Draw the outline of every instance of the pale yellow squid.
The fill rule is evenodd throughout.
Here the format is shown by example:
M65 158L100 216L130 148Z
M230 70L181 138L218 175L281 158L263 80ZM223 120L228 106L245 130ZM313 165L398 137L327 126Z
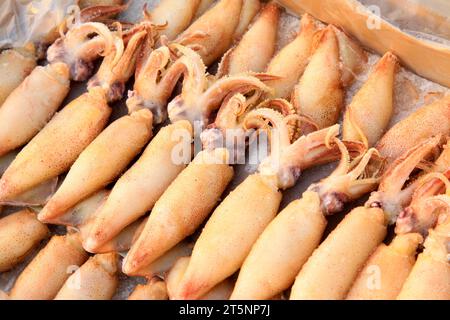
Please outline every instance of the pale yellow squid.
M397 219L395 230L396 234L400 234L416 232L426 236L429 229L433 228L438 220L439 210L436 210L434 202L428 200L428 198L445 192L447 179L450 179L450 142L447 142L443 149L442 153L431 167L429 173L421 177L421 182L414 192L411 203L400 213Z
M313 51L313 42L317 29L314 19L309 14L303 14L301 21L301 30L293 40L284 47L272 58L267 67L266 73L280 77L266 83L274 89L273 96L275 98L288 98L298 81L309 61L310 56Z
M388 163L392 162L407 150L424 140L434 135L439 135L446 136L450 135L450 121L447 120L450 118L450 95L447 95L442 98L428 105L423 106L396 124L390 129L386 133L376 145L382 156L386 158Z
M49 48L49 65L36 67L26 79L10 94L0 109L0 121L6 125L1 126L0 135L1 146L0 153L2 155L26 143L43 128L57 110L69 91L71 74L70 73L71 64L67 62L52 61L51 51ZM61 38L53 45L72 51L73 60L81 60L91 64L101 53L110 53L115 38L105 25L98 23L83 23L76 25ZM87 35L94 33L98 35L91 40L87 39ZM23 127L19 135L15 129L19 126ZM86 78L90 73L86 71Z
M198 51L204 61L205 65L209 65L215 61L227 51L231 46L234 39L234 34L240 22L240 16L243 6L243 0L221 0L213 6L190 25L185 31L175 38L174 42L189 47Z
M172 149L182 141L183 136L175 140L171 138L173 134L179 134L182 128L190 140L193 135L193 126L196 120L208 125L211 113L219 107L224 99L233 94L251 94L257 96L256 92L268 89L261 80L245 74L227 77L218 80L208 87L205 71L200 57L193 50L171 43L172 48L178 50L182 55L179 62L175 61L172 66L184 73L182 89L180 95L170 102L168 107L170 112L178 109L186 111L186 115L181 112L177 113L177 117L171 117L172 124L162 129L167 131L165 135L159 133L145 150L143 155L133 166L116 184L105 203L98 211L89 236L84 242L85 248L90 251L95 251L112 238L126 226L150 210L158 199L190 160L190 152L184 156L189 160L181 163L174 163L172 156ZM138 192L145 184L146 199L141 198L142 191ZM139 196L135 201L124 201L124 197L130 199ZM223 159L224 155L217 155L217 159ZM169 78L177 80L179 75ZM166 50L162 47L156 50ZM167 74L172 72L170 67ZM215 194L213 189L210 194ZM226 184L218 188L224 188ZM224 177L225 181L230 179ZM145 174L141 173L145 170Z
M291 286L302 266L319 244L327 223L326 216L342 211L345 203L350 202L373 190L378 183L382 163L381 159L377 159L376 149L371 149L352 161L345 146L340 140L335 139L342 153L341 162L332 174L318 183L313 184L305 191L300 199L292 202L276 216L259 237L242 265L231 299L270 299ZM365 148L361 148L362 153Z
M216 77L220 78L225 75L237 74L249 71L258 72L264 72L275 51L280 11L279 7L274 3L269 3L263 7L253 23L236 46L232 48L222 57ZM260 40L264 37L264 41Z
M361 141L368 147L374 146L382 136L388 125L393 113L393 99L395 74L398 67L398 60L396 56L389 51L381 58L373 68L368 79L363 86L353 98L352 102L347 107L344 115L343 128L343 139L354 141Z
M347 151L340 141L336 140L342 152L341 163L329 177L316 184L312 184L299 200L294 201L271 222L255 243L241 268L231 299L268 299L278 294L290 286L303 265L318 245L321 239L327 223L325 216L341 211L344 204L360 197L376 187L381 173L382 162L375 149L370 149L363 158L358 158L351 162ZM393 79L389 82L385 78L393 78L393 66L395 66L395 58L390 58L393 62L386 72L379 72L380 67L376 67L365 84L353 98L351 106L366 106L366 96L376 95L384 98L375 110L385 106L388 110L392 108ZM388 123L376 123L382 130ZM386 61L379 64L384 66ZM266 267L260 269L261 264ZM344 136L346 128L344 123ZM386 116L390 119L390 113ZM349 139L355 141L359 139Z
M36 219L36 214L28 209L23 209L23 210L13 213L1 219L0 220L0 272L7 271L25 259L32 250L37 247L39 243L49 235L49 230L45 224L43 224Z
M416 261L416 250L431 229L435 227L442 212L442 203L433 200L434 197L445 191L446 186L450 186L445 174L449 174L450 159L448 145L433 165L429 173L422 175L416 183L417 187L414 191L411 202L397 217L395 230L397 234L388 246L381 244L371 256L359 274L347 295L347 299L395 299L400 292ZM446 283L444 277L441 285Z
M186 269L189 263L189 257L180 257L175 263L168 274L165 280L166 284L167 290L169 297L174 297L174 293L177 289L178 284L181 280ZM234 281L229 277L215 286L206 293L197 299L199 300L229 300L234 285Z
M329 25L319 33L312 56L293 92L292 101L298 112L309 117L316 123L319 128L325 128L337 122L343 108L345 91L343 89L352 82L355 76L362 68L367 59L366 54L357 44L336 27Z
M200 297L217 284L238 270L257 238L276 214L282 197L280 190L286 189L294 185L302 170L312 166L333 161L338 156L336 145L330 141L339 131L338 125L303 136L296 140L296 135L292 133L290 122L298 118L284 117L273 109L261 108L248 113L248 117L252 118L256 127L267 128L266 120L279 131L278 143L272 143L271 155L262 161L259 167L258 172L249 176L222 201L212 214L195 245L189 262L183 277L171 298L178 299L192 299Z
M88 256L81 246L81 242L77 234L70 234L63 236L56 235L52 237L47 245L42 249L38 253L22 272L16 280L9 294L11 299L28 300L48 300L53 299L69 277L71 273L84 263Z
M72 20L73 15L69 14L67 18L58 26L50 30L38 39L34 39L22 47L2 50L0 54L0 72L2 79L0 86L0 107L4 103L6 99L26 78L35 68L38 60L45 57L47 46L50 45L61 36L60 30L66 31L68 26L66 21ZM79 12L79 18L80 22L100 22L111 17L124 10L126 6L122 6L117 0L117 3L104 4L100 5L93 3L82 6ZM49 88L42 85L40 87L36 87L35 91L32 89L30 90L35 94ZM53 96L50 91L47 96ZM68 78L65 75L62 79ZM46 78L41 76L44 81ZM35 88L36 85L31 88Z
M151 13L151 21L156 24L167 26L159 33L167 38L167 40L173 40L190 25L195 15L200 4L201 0L187 0L183 1L175 0L161 0Z
M247 130L253 128L252 118L247 116L248 109L252 109L252 103L246 100L244 96L240 94L232 96L220 109L215 121L209 130L204 131L201 136L205 149L196 156L186 169L181 172L156 203L141 234L131 248L124 261L123 268L124 273L132 275L149 275L150 269L146 268L162 255L196 230L207 217L216 204L218 200L233 176L233 167L234 159L230 159L229 151L222 143L218 144L215 140L219 134L225 140L226 130L242 130L238 133L244 135ZM293 109L286 108L283 101L279 101L280 106L272 104L286 116L293 115ZM196 190L195 194L182 192L187 188L192 188ZM205 136L212 135L212 140ZM253 108L261 108L261 104Z
M116 45L108 57L102 62L110 67L100 67L96 77L99 86L90 86L89 91L71 102L52 118L49 122L19 153L0 179L0 202L7 202L38 185L55 178L60 174L68 170L85 148L97 137L107 124L111 111L108 102L120 98L120 94L117 93L115 84L126 81L132 74L138 50L146 33L145 31L138 31L130 38L125 49L121 37L116 37ZM114 76L110 76L110 70L115 71Z
M392 300L396 298L416 261L416 254L418 247L423 241L422 235L415 233L407 233L409 234L399 235L394 238L389 245L380 244L371 255L358 275L351 287L346 297L347 300Z
M446 194L432 197L428 200L435 204L436 209L440 208L444 209L440 216L435 227L429 230L428 235L424 243L424 248L423 252L419 254L416 262L397 297L398 300L421 300L425 299L438 300L450 300L450 268L448 259L449 255L450 233L450 212L450 195L447 181L447 190Z
M119 264L118 262L119 258L117 253L111 252L112 253L98 254L89 258L86 262L69 277L56 295L55 300L110 300L114 295L118 286L119 281L118 276Z
M388 224L395 222L396 217L406 205L410 202L412 193L416 186L414 183L403 188L410 175L423 159L439 144L440 136L426 140L408 151L393 162L383 175L378 190L372 193L364 207L357 207L347 214L344 218L312 254L297 276L291 291L290 299L344 299L361 269L369 257L386 236Z

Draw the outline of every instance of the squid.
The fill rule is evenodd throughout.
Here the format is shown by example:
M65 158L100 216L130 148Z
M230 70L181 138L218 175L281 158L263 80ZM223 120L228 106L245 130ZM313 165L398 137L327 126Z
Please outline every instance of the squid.
M398 60L396 56L389 51L383 56L373 68L369 77L362 87L353 98L352 101L345 111L343 125L343 138L346 140L361 141L368 147L374 146L382 136L388 125L393 112L393 96L395 75L398 64Z
M317 124L319 128L325 128L337 122L343 107L344 99L344 88L350 84L354 76L363 66L367 58L365 52L336 27L330 25L324 29L318 37L314 52L299 81L293 92L292 102L298 112L310 117ZM312 96L310 92L316 92Z
M46 225L38 221L35 213L28 209L24 209L0 219L0 272L7 271L19 263L35 248L39 245L39 243L49 235L49 231Z
M190 257L183 257L178 259L170 271L166 279L167 287L168 294L170 299L176 299L174 296L178 283L181 279L189 263ZM231 294L234 283L230 278L228 278L215 286L210 290L199 298L197 300L228 300Z
M0 128L0 156L27 143L42 129L57 111L70 89L70 66L63 62L55 61L46 66L37 66L8 97L0 109L0 121L5 124ZM97 34L98 41L103 43L106 51L106 43L118 42L105 25L98 23L83 23L75 26L64 36L74 49L73 59L78 60L83 59L89 64L100 55L99 49L95 51L95 46L100 47L100 43L88 45L88 40L78 34ZM18 132L17 127L23 128Z
M417 233L410 233L396 236L389 245L380 244L367 261L364 267L359 273L346 297L347 300L394 300L397 296L416 261L416 252L423 239L421 235Z
M298 80L303 73L313 51L313 42L317 29L314 19L309 14L304 14L301 20L301 28L295 39L283 48L272 58L267 67L266 73L280 77L266 83L274 89L273 96L275 98L288 98L298 81Z
M217 203L221 195L233 177L233 168L229 165L234 160L230 160L229 150L222 146L210 145L195 156L194 160L177 177L157 201L141 234L131 248L124 261L122 269L124 273L131 275L148 275L148 266L162 255L196 230L206 218ZM244 135L246 123L250 120L244 115L246 109L250 108L251 102L247 101L242 94L237 94L220 107L217 117L213 125L213 135L219 131L219 135L225 135L225 129L239 129ZM187 194L183 191L190 187L197 192ZM208 130L201 133L203 138Z
M154 278L149 279L146 284L138 284L128 298L128 300L168 300L168 295L166 285L164 281L157 277L152 277Z
M243 36L239 43L225 54L222 59L216 77L220 78L225 75L237 74L249 71L258 72L264 72L275 51L277 35L277 29L280 12L279 6L274 3L269 3L263 8L253 24ZM264 37L264 41L260 40Z
M282 196L280 191L293 186L300 175L301 170L336 159L336 148L330 148L330 141L339 131L338 125L303 136L296 140L292 134L292 128L289 124L293 120L302 118L284 117L273 109L261 108L248 113L248 116L253 118L255 123L267 129L267 121L279 131L278 140L271 139L271 154L260 163L258 172L249 176L224 199L214 211L203 230L194 247L190 261L182 278L174 293L175 299L192 299L200 297L210 289L239 269L254 243L276 214L281 201Z
M27 266L18 277L10 293L10 299L27 300L49 300L54 298L74 269L83 264L88 257L87 253L82 248L80 240L77 234L71 234L62 236L53 236L48 243Z
M0 53L0 72L3 76L0 86L0 106L4 103L6 99L22 82L35 68L38 60L45 57L45 53L46 47L60 37L60 30L67 30L67 24L65 20L60 26L51 30L41 38L35 39L32 43L28 43L23 47L4 50ZM83 7L79 14L79 22L88 22L99 21L123 10L125 6L115 5L105 6L93 6ZM45 89L49 89L52 85L42 86L39 87L32 86L28 92L37 93L45 92ZM51 91L46 94L52 98L53 94ZM84 39L79 39L79 46ZM78 30L83 27L79 26L74 29ZM73 18L70 14L68 20ZM78 54L87 54L81 52ZM46 81L43 77L42 81ZM30 99L29 103L33 102Z
M448 259L449 255L450 231L450 220L449 216L450 194L447 189L446 194L432 197L429 201L435 203L436 207L442 207L444 211L439 218L437 225L429 231L428 236L424 243L424 248L423 252L419 254L416 262L397 297L398 300L422 300L426 299L441 300L450 300L450 268Z
M313 184L305 191L300 199L292 202L273 219L252 247L241 268L231 299L270 299L291 286L302 266L319 244L327 224L326 216L343 210L344 204L358 198L374 189L378 183L382 165L381 159L377 159L376 149L370 149L363 155L351 161L349 153L345 146L340 140L336 139L335 143L339 146L342 156L340 163L333 173L328 177L317 183Z
M90 87L89 91L71 102L52 118L49 122L19 153L0 179L0 202L10 201L21 194L40 184L55 178L60 174L68 170L82 152L100 133L105 128L112 110L108 105L108 97L115 96L109 94L115 90L111 87L106 89L101 86ZM139 48L139 44L145 35L145 30L133 35L125 50L120 45L110 54L120 58L116 61L106 58L103 62L113 68L117 65L125 66L124 61L128 61L132 64ZM119 81L126 81L123 77L125 73L131 76L128 66L123 70L117 70L114 77ZM103 71L101 67L97 76L102 77ZM115 83L109 77L110 83Z
M175 38L174 42L189 47L198 51L202 58L205 65L209 65L215 61L227 51L231 47L235 33L240 21L240 17L243 7L243 0L221 0L191 24L185 31Z
M448 141L436 162L431 167L430 172L422 177L419 185L414 192L411 202L399 215L396 221L395 232L401 234L412 232L417 232L426 237L428 230L434 228L438 219L440 211L434 204L429 198L445 191L445 184L450 177L450 144Z
M56 295L55 300L110 300L115 293L118 286L118 254L114 252L109 253L98 254L90 258L68 278Z
M311 299L344 299L361 269L363 268L366 261L386 236L388 224L394 222L397 215L410 200L414 184L403 188L411 173L429 153L439 144L440 136L429 139L409 150L392 164L385 172L382 177L377 191L372 193L365 205L354 209L349 213L345 217L312 254L302 268L296 278L291 291L290 299L296 300Z
M42 221L50 221L65 212L85 198L89 196L104 187L122 173L128 165L148 142L152 134L152 113L147 109L143 109L126 116L122 117L112 123L93 140L80 155L71 167L62 184L40 212L38 217Z
M100 210L91 230L89 238L83 243L88 251L94 251L104 243L113 237L117 232L152 208L170 184L170 191L168 197L163 203L178 194L184 197L185 193L179 191L184 190L185 186L191 184L185 182L186 178L190 183L195 175L197 179L205 167L198 164L208 160L203 159L194 162L185 175L176 182L172 182L179 173L185 166L188 161L182 161L182 165L174 165L172 158L172 149L179 141L174 145L167 143L168 138L163 138L164 148L156 145L147 160L137 161L147 168L150 162L156 161L161 164L152 166L151 170L146 169L146 178L152 180L145 183L149 194L143 202L141 197L135 201L137 206L133 207L123 202L124 194L131 196L130 190L134 190L124 178L128 172L119 180L105 204ZM174 126L181 125L185 126L189 133L184 137L192 137L192 126L198 121L208 125L211 112L219 107L228 95L238 93L251 93L252 97L259 96L258 91L268 91L269 89L265 84L253 76L241 75L221 79L214 83L201 95L194 95L194 91L190 91L183 85L182 93L169 103L169 114ZM216 159L214 163L222 164L213 169L221 177L213 189L209 183L214 176L205 170L204 178L195 181L196 185L209 192L208 196L204 198L204 206L198 214L201 218L205 213L205 209L208 213L218 198L217 194L221 193L231 179L231 174L226 161L227 156L220 152L216 155L212 155L212 159ZM158 182L158 186L154 186L153 178L164 173L167 178ZM174 167L178 170L173 170L173 175L161 170L161 166L168 167ZM194 207L199 204L190 197L189 201ZM175 118L172 113L176 108L180 110ZM127 208L120 209L122 202ZM187 206L184 210L191 210L191 206ZM151 146L158 137L157 135L150 145ZM181 214L176 209L174 213ZM167 150L166 154L160 150ZM162 185L161 181L168 181ZM170 201L171 204L179 203ZM167 205L161 205L163 209Z
M19 48L3 50L0 54L0 73L2 76L2 80L0 86L0 105L1 107L7 98L22 82L33 70L36 66L35 51L34 46L26 46L23 48Z
M188 88L185 90L193 93L191 94L200 94L208 85L208 81L205 75L206 68L200 56L192 50L176 44L169 46L163 46L148 54L148 57L140 59L137 66L133 90L128 93L127 106L130 113L140 109L146 108L152 111L154 124L159 124L163 122L167 119L167 104L179 79L183 76L183 88Z
M163 0L152 10L151 17L151 21L158 25L167 25L160 33L160 35L164 36L169 40L173 40L190 25L198 9L201 0L187 0L183 1L175 0Z
M219 200L220 196L233 177L233 168L228 165L228 151L221 148L210 151L201 151L194 159L175 179L156 202L141 234L131 248L123 263L123 272L129 275L139 275L143 272L142 268L150 264L172 247L194 232L207 216ZM186 193L187 188L195 191L195 193Z
M450 123L448 120L450 116L450 95L447 95L442 98L430 104L420 108L396 124L390 129L386 133L376 145L382 156L385 157L388 163L392 162L407 150L411 148L415 145L435 135L439 135L446 136L450 135Z
M271 75L261 74L263 75L253 75L246 73L237 75L227 76L222 78L205 87L200 86L191 91L189 86L183 86L181 93L170 102L167 107L169 117L172 122L183 120L187 120L194 124L198 124L202 129L210 123L213 113L219 109L223 101L232 96L238 94L244 95L250 100L258 100L261 95L261 91L266 92L271 92L271 88L264 83L273 78Z
M151 209L156 201L184 167L191 157L190 143L193 135L191 123L185 121L180 121L162 128L145 149L140 158L134 163L132 167L123 174L116 183L102 206L97 209L86 237L83 241L83 246L89 251L96 251L113 238L124 228L142 216ZM188 143L189 149L180 161L173 161L172 154L176 147Z
M239 18L239 22L234 32L233 36L234 40L239 39L246 31L249 25L253 19L257 14L261 8L261 4L260 0L242 0L242 6Z

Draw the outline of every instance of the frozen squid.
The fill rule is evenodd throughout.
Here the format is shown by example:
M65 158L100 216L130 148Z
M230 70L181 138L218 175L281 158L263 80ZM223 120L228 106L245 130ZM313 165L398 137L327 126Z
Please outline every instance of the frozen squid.
M30 75L26 77L22 83L16 88L12 92L0 108L0 121L2 124L0 127L0 156L25 144L39 132L46 124L58 109L68 93L70 89L69 70L66 64L60 63L56 63L34 68Z
M154 124L158 124L164 122L167 118L167 104L179 79L183 76L183 83L182 88L196 96L205 90L208 84L205 72L206 68L200 56L191 49L175 44L167 46L163 46L149 53L147 57L142 57L138 62L133 90L129 92L127 101L126 102L129 112L132 112L146 107L152 111Z
M167 288L170 299L176 299L174 296L174 292L176 289L177 285L185 271L190 259L189 257L183 257L178 259L166 278ZM215 286L205 294L197 300L228 300L231 294L234 284L232 280L228 278Z
M12 200L19 195L40 184L50 180L68 170L82 152L99 134L105 127L112 111L108 104L108 100L112 101L120 97L114 94L114 99L110 99L115 87L111 84L126 81L124 75L131 76L128 65L123 64L123 60L129 60L132 56L137 54L139 47L138 43L145 35L145 30L135 33L124 51L122 40L119 39L122 44L117 46L109 55L119 58L111 61L110 57L105 58L104 63L113 67L120 65L124 68L115 70L114 76L108 82L109 86L92 86L89 91L71 102L52 118L48 124L22 149L3 175L0 181L0 202ZM98 75L102 75L104 70L100 67ZM134 59L130 60L131 65Z
M371 149L364 154L355 158L352 163L349 153L342 142L335 140L341 150L342 156L340 164L330 176L317 183L311 185L301 198L290 203L285 209L281 211L262 233L251 249L241 268L231 299L267 299L272 298L291 286L303 265L319 244L327 224L326 216L343 210L344 204L356 199L375 188L378 182L381 169L381 162L376 157L376 151ZM368 163L372 160L378 163Z
M36 214L27 208L0 219L0 272L7 271L19 263L44 239L49 235L49 231L46 225L43 224L36 219Z
M243 0L221 0L196 20L181 34L174 40L175 42L191 48L197 50L206 65L210 65L226 52L232 45L234 34L239 24L240 16L243 6Z
M193 19L196 13L201 0L187 0L183 1L175 0L163 0L151 11L151 21L156 24L161 25L167 25L159 34L166 36L168 40L172 40L175 38L189 26Z
M344 299L361 269L378 246L386 236L388 222L393 222L400 211L410 200L411 186L403 188L411 173L416 167L439 143L440 137L428 140L414 147L395 161L382 176L378 191L372 193L364 207L357 207L347 214L344 218L313 253L304 265L297 276L291 291L290 299L296 300L311 299Z
M193 132L192 126L186 121L180 121L162 128L152 140L136 163L117 181L105 202L96 212L88 236L83 245L89 251L94 251L113 238L125 227L143 215L152 208L157 200L191 159L191 149L190 145ZM183 144L188 146L188 150L178 160L176 154Z
M368 79L360 90L358 91L345 111L343 127L343 139L348 140L360 141L369 147L375 145L382 136L388 125L393 112L393 99L394 79L398 61L395 55L389 52L382 57L374 67Z
M423 253L419 254L416 262L397 297L398 300L450 300L450 268L448 259L449 255L450 231L450 226L449 209L450 199L448 194L437 196L429 201L437 201L439 205L444 206L445 211L440 218L436 227L430 231L424 243L424 248Z
M217 76L220 77L226 74L237 74L249 71L258 72L264 72L275 51L277 36L277 29L280 11L279 7L274 3L270 3L263 8L255 21L236 46L228 51L222 58Z
M220 196L233 177L233 169L228 164L228 153L226 149L216 149L211 151L207 150L199 153L185 170L181 172L157 201L140 236L134 244L124 260L123 269L124 273L131 275L141 274L140 269L150 264L175 245L194 232L205 219L218 201ZM190 189L194 192L185 192Z
M313 42L314 36L317 30L314 19L309 14L304 14L301 20L301 29L294 40L288 44L283 48L272 58L267 67L266 73L279 77L279 78L266 83L274 89L273 96L275 98L288 98L303 73L313 51Z
M90 258L68 278L57 294L54 300L110 300L113 296L118 286L118 254L113 252L114 253L98 254Z
M292 134L293 129L289 124L293 119L301 120L296 117L283 117L273 109L261 108L253 111L247 115L256 123L267 129L267 121L278 130L277 140L272 140L271 149L271 155L262 161L256 173L249 176L224 199L214 211L203 230L194 247L191 258L186 270L173 295L177 299L192 299L199 298L217 284L231 275L240 268L255 241L275 216L281 201L282 195L280 191L291 187L299 177L301 170L336 159L336 147L327 148L332 144L328 141L339 132L337 125L302 137L296 140Z
M144 109L118 119L110 125L82 152L69 171L62 184L38 215L41 221L46 221L54 219L72 207L85 198L104 187L124 171L129 163L137 155L150 139L152 132L152 115L149 110Z
M353 284L346 298L348 300L394 300L399 293L415 262L416 250L423 240L422 236L416 233L407 234L396 236L389 245L380 244L373 254L369 258Z
M360 48L361 54L357 59L350 59L346 60L347 56L341 56L342 51L341 47L358 47L351 40L342 35L338 37L339 32L334 26L330 25L322 31L317 42L315 50L296 87L293 94L292 101L298 112L310 117L321 129L336 123L339 118L344 102L344 88L350 81L345 79L347 68L353 67L352 72L356 73L358 68L365 60L365 56Z
M88 258L87 253L83 250L77 234L61 236L53 236L48 243L27 266L18 277L10 293L11 299L28 300L48 300L53 299L69 277L71 273L84 263L84 261Z
M380 152L383 157L386 157L388 162L392 162L404 152L424 140L436 135L450 135L450 123L448 120L450 116L450 94L438 100L420 108L399 122L390 129L386 133L377 144L376 147Z
M104 91L100 88L94 88L70 103L49 122L19 153L0 179L0 201L10 200L28 190L59 175L68 169L87 145L99 134L106 124L111 111L107 103Z

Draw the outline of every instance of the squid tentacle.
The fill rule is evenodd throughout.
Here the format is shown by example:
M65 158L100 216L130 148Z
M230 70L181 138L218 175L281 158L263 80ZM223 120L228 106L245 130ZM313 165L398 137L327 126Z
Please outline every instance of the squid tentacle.
M424 141L408 151L402 156L396 159L389 167L383 175L380 183L378 191L372 193L365 207L378 207L383 209L390 223L394 223L396 221L398 214L402 211L403 207L411 201L412 195L418 184L416 181L405 187L406 182L408 181L411 174L418 165L433 149L437 147L441 139L441 136L435 136Z

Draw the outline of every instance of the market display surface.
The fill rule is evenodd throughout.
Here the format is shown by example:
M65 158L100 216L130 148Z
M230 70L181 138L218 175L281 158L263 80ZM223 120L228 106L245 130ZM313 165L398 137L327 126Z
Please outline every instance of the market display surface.
M411 72L393 50L375 54L344 29L321 21L307 12L298 17L275 1L229 0L94 1L78 1L79 7L72 7L57 26L21 45L2 50L0 59L0 137L0 299L164 300L171 299L251 300L278 299L450 299L450 89ZM72 3L59 2L65 11Z

